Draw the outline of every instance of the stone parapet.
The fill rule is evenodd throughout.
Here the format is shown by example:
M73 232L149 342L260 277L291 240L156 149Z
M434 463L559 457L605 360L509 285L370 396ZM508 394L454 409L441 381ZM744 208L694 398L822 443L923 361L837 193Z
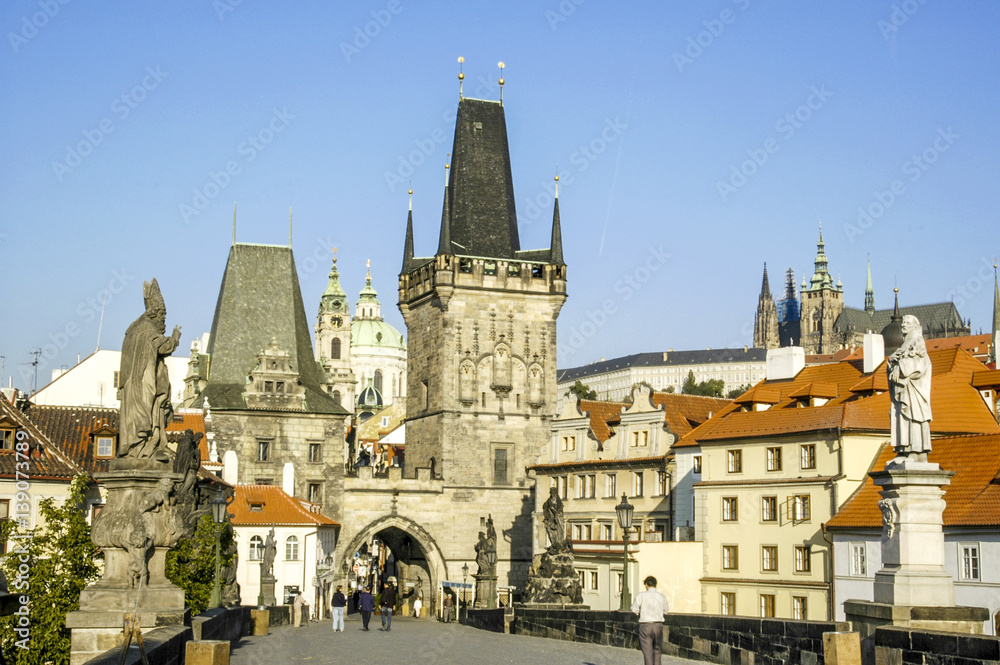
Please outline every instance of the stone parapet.
M930 606L906 606L855 600L849 600L844 603L846 617L860 635L863 661L866 665L883 662L877 660L877 633L879 629L895 627L913 631L944 631L957 634L982 634L984 622L990 619L989 611L984 608L953 606L936 607Z
M873 663L892 665L906 663L934 663L938 665L966 665L973 663L980 665L1000 665L1000 638L995 636L977 635L968 635L887 626L877 628L874 636L875 650Z

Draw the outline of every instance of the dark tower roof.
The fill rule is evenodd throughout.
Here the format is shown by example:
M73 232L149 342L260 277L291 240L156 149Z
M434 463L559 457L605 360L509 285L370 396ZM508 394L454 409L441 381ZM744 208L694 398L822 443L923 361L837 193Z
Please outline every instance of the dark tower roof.
M243 396L249 375L256 367L260 353L274 338L279 348L289 353L292 368L297 371L305 393L306 412L347 414L324 390L325 373L314 358L310 334L291 248L284 246L234 244L231 249L220 289L213 321L208 351L211 356L208 383L195 404L199 407L207 398L212 409L247 409Z
M901 326L902 316L900 313L898 302L898 289L894 289L895 293L895 299L893 313L889 323L883 328L881 332L884 342L885 351L895 350L901 346L905 337L903 334Z
M407 273L412 269L414 261L413 232L412 213L412 207L408 213L404 246L404 255L402 264L401 273Z
M553 220L552 227L550 250L550 263L555 264L564 264L562 246L559 208L558 189L556 189L554 204Z
M769 282L766 264L765 261L763 269L763 274L761 291L760 296L761 299L767 298L768 299L772 299L772 294L769 286Z
M460 101L457 114L449 182L446 191L438 253L512 259L520 249L504 111L503 106L498 102L465 98Z

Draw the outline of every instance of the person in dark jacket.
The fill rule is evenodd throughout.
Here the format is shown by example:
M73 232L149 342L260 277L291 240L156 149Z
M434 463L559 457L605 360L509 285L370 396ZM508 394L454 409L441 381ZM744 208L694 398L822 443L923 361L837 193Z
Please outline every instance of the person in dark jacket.
M362 619L364 631L368 631L371 615L375 608L375 599L371 592L372 589L370 585L361 592L359 600L360 604L360 611Z
M391 625L392 613L394 609L396 601L396 591L391 581L382 591L380 604L381 612L382 629L387 632L391 630Z
M342 590L342 586L338 585L335 592L332 597L331 602L331 606L333 618L333 630L342 632L345 630L344 625L344 614L346 610L347 599Z

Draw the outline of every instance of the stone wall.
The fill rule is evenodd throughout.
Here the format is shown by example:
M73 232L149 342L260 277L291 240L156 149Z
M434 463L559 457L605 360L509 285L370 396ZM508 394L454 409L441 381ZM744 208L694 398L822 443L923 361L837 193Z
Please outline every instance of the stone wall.
M492 632L505 633L505 620L503 607L497 609L468 609L466 613L466 618L463 623L472 627Z
M232 642L249 633L250 627L250 607L236 607L234 608L221 608L209 609L192 619L191 624L194 640L226 640Z
M663 653L685 658L725 664L751 662L757 665L772 665L791 664L818 665L824 662L823 633L849 630L849 624L841 622L799 621L711 615L672 614L665 616ZM515 605L511 633L638 649L636 615L621 611L555 610L537 610Z
M993 636L937 632L896 627L878 627L875 633L875 648L876 662L888 665L907 663L933 663L937 665L971 665L976 664L993 665L1000 664L1000 638Z

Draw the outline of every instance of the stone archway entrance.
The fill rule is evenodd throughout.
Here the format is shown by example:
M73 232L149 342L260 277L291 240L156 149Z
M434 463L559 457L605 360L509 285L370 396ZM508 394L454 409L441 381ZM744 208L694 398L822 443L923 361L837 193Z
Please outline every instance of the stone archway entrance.
M416 522L398 515L388 515L373 521L364 527L351 539L343 550L342 560L347 564L349 581L357 579L353 570L355 562L373 561L377 556L379 565L378 579L374 579L370 564L367 568L363 562L359 566L366 579L374 582L374 589L377 593L381 584L390 576L397 577L397 586L408 607L412 608L412 603L419 588L425 610L432 613L436 600L437 583L445 578L445 560L440 548L431 536Z

